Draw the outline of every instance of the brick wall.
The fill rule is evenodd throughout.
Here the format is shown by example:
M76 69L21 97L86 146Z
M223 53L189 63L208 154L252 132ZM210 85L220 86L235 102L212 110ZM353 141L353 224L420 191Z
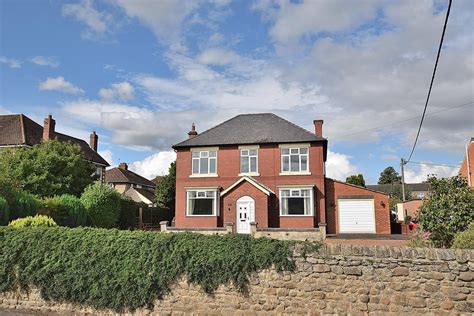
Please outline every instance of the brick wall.
M462 176L467 180L470 178L470 186L474 188L474 139L471 139L468 145L467 154L469 157L469 172L470 174L468 176L468 170L467 157L465 154L465 157L460 168L459 173Z
M341 195L372 195L374 199L375 207L376 234L390 234L390 221L389 200L389 196L383 193L372 191L352 185L330 179L326 179L326 193L327 197L326 201L327 205L327 234L335 234L339 233L338 224L338 215L337 198Z
M155 303L151 310L143 309L136 311L135 315L164 314L209 314L242 315L306 314L397 315L472 315L474 311L474 251L468 250L405 248L373 246L325 245L318 252L301 255L301 249L295 249L296 271L279 273L274 270L264 270L251 277L248 293L242 294L230 285L222 286L212 295L205 294L198 286L186 283L185 277L171 287L171 292ZM29 295L22 293L0 293L0 313L4 311L69 314L83 313L109 315L114 315L112 311L100 311L68 304L44 301L34 289Z

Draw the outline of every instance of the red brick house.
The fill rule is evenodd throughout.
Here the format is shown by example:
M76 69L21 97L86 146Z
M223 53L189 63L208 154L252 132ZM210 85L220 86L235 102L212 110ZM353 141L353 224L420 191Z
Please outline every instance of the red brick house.
M467 182L470 187L474 187L474 170L473 172L474 166L474 138L471 138L466 146L466 154L464 159L461 165L459 172L460 175L465 178Z
M200 134L196 133L194 123L188 139L173 146L177 153L176 170L176 207L175 230L230 230L237 233L250 233L253 227L262 232L319 232L325 235L327 225L327 233L369 233L390 234L388 194L351 185L330 179L325 177L325 164L327 156L327 141L322 135L323 120L314 120L314 134L272 113L239 115Z

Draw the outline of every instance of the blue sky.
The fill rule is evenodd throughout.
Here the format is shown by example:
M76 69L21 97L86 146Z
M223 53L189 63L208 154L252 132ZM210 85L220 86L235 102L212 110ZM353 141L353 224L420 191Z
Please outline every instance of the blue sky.
M148 177L163 174L174 157L170 146L185 138L192 122L202 131L239 113L274 112L312 131L312 119L324 119L323 133L329 140L328 175L340 179L354 173L363 173L368 183L375 183L382 168L391 165L397 167L400 158L409 154L424 104L446 8L446 1L244 1L140 1L118 0L88 1L20 1L6 0L0 2L0 113L23 113L40 123L49 112L56 118L58 131L86 139L92 129L99 133L99 150L111 163L128 162L134 170ZM463 149L469 137L474 136L474 120L473 103L474 99L473 4L469 1L454 1L432 99L413 161L458 165L463 158ZM408 181L421 181L430 173L446 176L456 172L455 168L411 164L407 166Z

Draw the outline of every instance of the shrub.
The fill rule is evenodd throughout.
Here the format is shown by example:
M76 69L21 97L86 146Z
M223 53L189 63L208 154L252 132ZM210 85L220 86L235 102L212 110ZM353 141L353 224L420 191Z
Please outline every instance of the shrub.
M273 267L278 271L286 270L292 271L295 267L290 246L293 242L261 238L257 239L241 235L209 236L189 233L165 234L153 232L98 229L94 228L58 228L13 229L4 226L0 231L0 293L18 288L25 290L32 287L39 289L42 297L46 299L99 308L109 308L119 311L132 311L138 307L152 306L153 301L160 298L169 291L171 285L184 275L189 282L200 285L206 292L211 293L221 284L232 284L241 291L246 291L249 275L260 270Z
M120 210L120 194L110 187L96 182L95 184L88 186L82 195L80 200L86 209L89 223L93 226L108 228L117 226Z
M61 224L63 226L73 227L86 226L87 222L87 215L86 210L80 199L72 195L66 194L59 196L59 200L67 211L67 216Z
M8 223L9 219L9 206L5 198L4 198L0 196L0 225L4 225Z
M15 227L13 228L30 227L53 227L57 226L53 219L44 215L37 215L33 217L31 216L17 219L11 222L8 226Z
M130 198L126 196L120 195L120 212L118 222L118 227L121 229L128 229L134 227L135 223L135 219L138 215L138 211L140 204L135 202Z
M19 190L15 194L13 204L9 204L10 208L10 220L12 220L28 216L32 216L36 215L38 210L41 206L41 202L33 195L24 191Z
M42 201L42 205L38 212L39 214L44 215L50 217L57 223L62 226L64 221L67 216L67 211L65 207L59 197L55 196L56 197L51 197L43 199Z
M474 191L468 186L466 181L458 175L454 177L441 179L433 177L428 180L431 186L431 191L429 197L425 199L420 209L419 216L419 222L423 230L431 232L430 239L436 247L451 247L455 235L459 232L466 230L470 223L474 221Z
M471 222L468 229L465 231L459 233L455 236L453 244L453 248L464 249L474 249L474 222Z
M432 235L428 232L425 232L419 229L416 229L412 235L410 237L408 241L408 246L412 247L421 248L429 248L433 247L433 245L430 239L430 235Z

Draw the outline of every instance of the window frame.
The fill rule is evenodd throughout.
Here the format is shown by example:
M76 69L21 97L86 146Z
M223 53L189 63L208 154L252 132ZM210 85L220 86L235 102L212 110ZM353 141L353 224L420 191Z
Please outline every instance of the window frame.
M212 217L219 216L219 204L220 199L219 190L215 188L188 188L190 189L186 189L185 198L186 196L186 216L193 217ZM212 214L191 214L190 211L189 207L190 203L189 204L190 198L190 192L196 192L196 198L193 199L207 199L207 197L200 197L198 196L198 192L204 192L205 196L207 192L212 192L210 191L214 192L214 197Z
M216 147L211 147L209 148L192 148L191 151L191 173L190 177L217 177L218 175L217 171L218 165L218 148ZM207 157L208 161L207 167L208 173L200 173L201 169L201 159L202 159ZM212 158L215 162L215 172L211 173L210 171L211 161ZM198 162L198 173L194 173L194 161L197 160ZM210 153L215 151L215 157L211 157ZM199 157L197 158L193 157L195 153L199 153ZM207 153L204 157L202 153Z
M253 176L259 176L259 154L259 146L239 146L239 169L240 173L237 175L242 176L246 175ZM242 158L246 158L245 157L247 158L248 162L249 171L247 172L242 171ZM251 157L255 157L256 159L256 169L255 171L251 171ZM249 152L247 156L242 156L242 151L247 151ZM250 150L254 150L256 151L256 155L250 155Z
M280 175L311 175L310 168L309 164L310 164L310 144L285 144L279 146L280 150L280 160L281 166L280 171ZM299 171L291 171L291 155L292 157L291 150L298 150L298 161ZM302 156L306 156L306 170L301 170L302 162ZM284 157L288 157L288 170L284 170ZM307 151L305 154L301 154L301 149L306 149ZM284 150L288 150L288 154L283 153Z
M314 187L312 186L283 186L279 188L279 216L282 217L314 217L315 212L314 197ZM302 194L302 190L308 190L309 192L309 200L310 210L309 214L282 214L282 208L283 204L282 201L283 197L282 195L282 191L290 191L290 196L284 198L297 198L291 196L293 190L294 191L299 191L299 197L304 197Z

